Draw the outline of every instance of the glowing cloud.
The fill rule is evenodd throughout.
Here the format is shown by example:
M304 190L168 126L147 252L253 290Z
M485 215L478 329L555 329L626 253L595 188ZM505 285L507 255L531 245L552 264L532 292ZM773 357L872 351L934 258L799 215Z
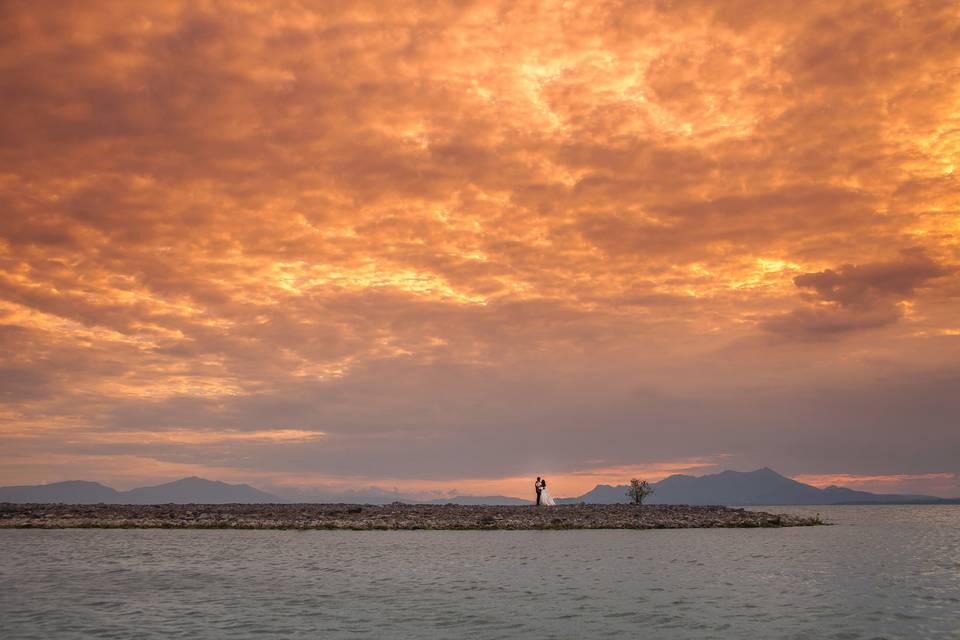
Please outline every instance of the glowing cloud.
M506 480L548 470L579 486L645 470L651 479L678 460L721 460L740 469L769 465L785 473L893 476L958 472L960 261L959 8L955 1L889 2L680 3L559 2L409 3L4 3L0 18L3 108L0 138L0 481L154 476L180 469L221 478L296 481L296 477L416 483L422 489L508 488Z

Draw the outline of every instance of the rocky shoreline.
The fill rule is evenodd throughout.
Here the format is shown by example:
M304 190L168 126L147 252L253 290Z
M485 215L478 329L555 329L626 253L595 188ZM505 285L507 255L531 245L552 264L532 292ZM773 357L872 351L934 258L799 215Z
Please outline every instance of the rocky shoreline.
M743 528L809 526L824 524L821 519L716 506L593 504L563 505L553 507L511 506L417 505L396 503L388 505L318 504L116 505L18 504L2 503L0 507L0 528L32 528L243 529L358 530L537 530L618 529Z

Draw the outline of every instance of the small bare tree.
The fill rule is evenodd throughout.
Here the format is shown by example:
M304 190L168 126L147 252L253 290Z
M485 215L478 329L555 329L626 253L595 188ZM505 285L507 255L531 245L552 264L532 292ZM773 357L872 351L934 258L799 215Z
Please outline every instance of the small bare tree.
M646 480L639 480L634 478L630 480L630 485L627 490L626 495L631 498L634 504L641 505L646 497L654 493L654 490Z

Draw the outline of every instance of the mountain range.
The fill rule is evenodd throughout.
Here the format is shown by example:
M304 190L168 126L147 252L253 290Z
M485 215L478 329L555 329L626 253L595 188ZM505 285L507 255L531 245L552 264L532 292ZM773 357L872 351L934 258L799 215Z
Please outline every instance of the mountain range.
M677 474L651 484L655 492L645 501L650 504L678 504L699 505L718 504L732 506L857 504L959 504L960 499L947 499L923 495L893 494L878 494L835 486L821 489L783 476L767 467L749 472L725 471L715 474L700 476ZM628 486L597 485L594 489L579 497L562 499L560 503L629 503L626 493Z
M195 476L160 485L136 488L128 491L119 491L99 483L83 481L68 481L41 485L0 487L0 502L20 503L115 504L166 504L170 503L185 504L271 503L284 502L282 498L256 489L246 484L233 485L217 481L209 481Z
M746 472L728 471L699 477L680 474L670 476L652 485L654 492L646 501L651 504L725 505L736 506L860 504L960 504L960 498L948 499L922 495L878 494L833 486L822 489L787 478L768 468ZM164 484L121 491L95 482L69 481L41 485L0 487L0 503L135 504L221 504L228 503L343 502L375 504L397 501L411 503L423 502L398 493L374 489L333 495L283 497L259 490L246 484L232 484L191 477ZM627 503L627 485L614 486L601 484L581 496L558 499L560 504L593 503ZM454 504L525 505L532 501L506 496L458 496L425 501L431 504Z

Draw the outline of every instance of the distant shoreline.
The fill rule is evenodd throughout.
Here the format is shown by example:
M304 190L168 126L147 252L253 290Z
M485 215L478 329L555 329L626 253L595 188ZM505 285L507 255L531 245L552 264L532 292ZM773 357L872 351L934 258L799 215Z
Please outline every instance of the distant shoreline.
M396 505L313 504L119 505L16 504L1 503L0 508L0 529L23 528L198 529L390 530L533 530L739 528L811 526L825 524L818 518L717 506L704 506L600 504L563 505L552 507L469 505Z

